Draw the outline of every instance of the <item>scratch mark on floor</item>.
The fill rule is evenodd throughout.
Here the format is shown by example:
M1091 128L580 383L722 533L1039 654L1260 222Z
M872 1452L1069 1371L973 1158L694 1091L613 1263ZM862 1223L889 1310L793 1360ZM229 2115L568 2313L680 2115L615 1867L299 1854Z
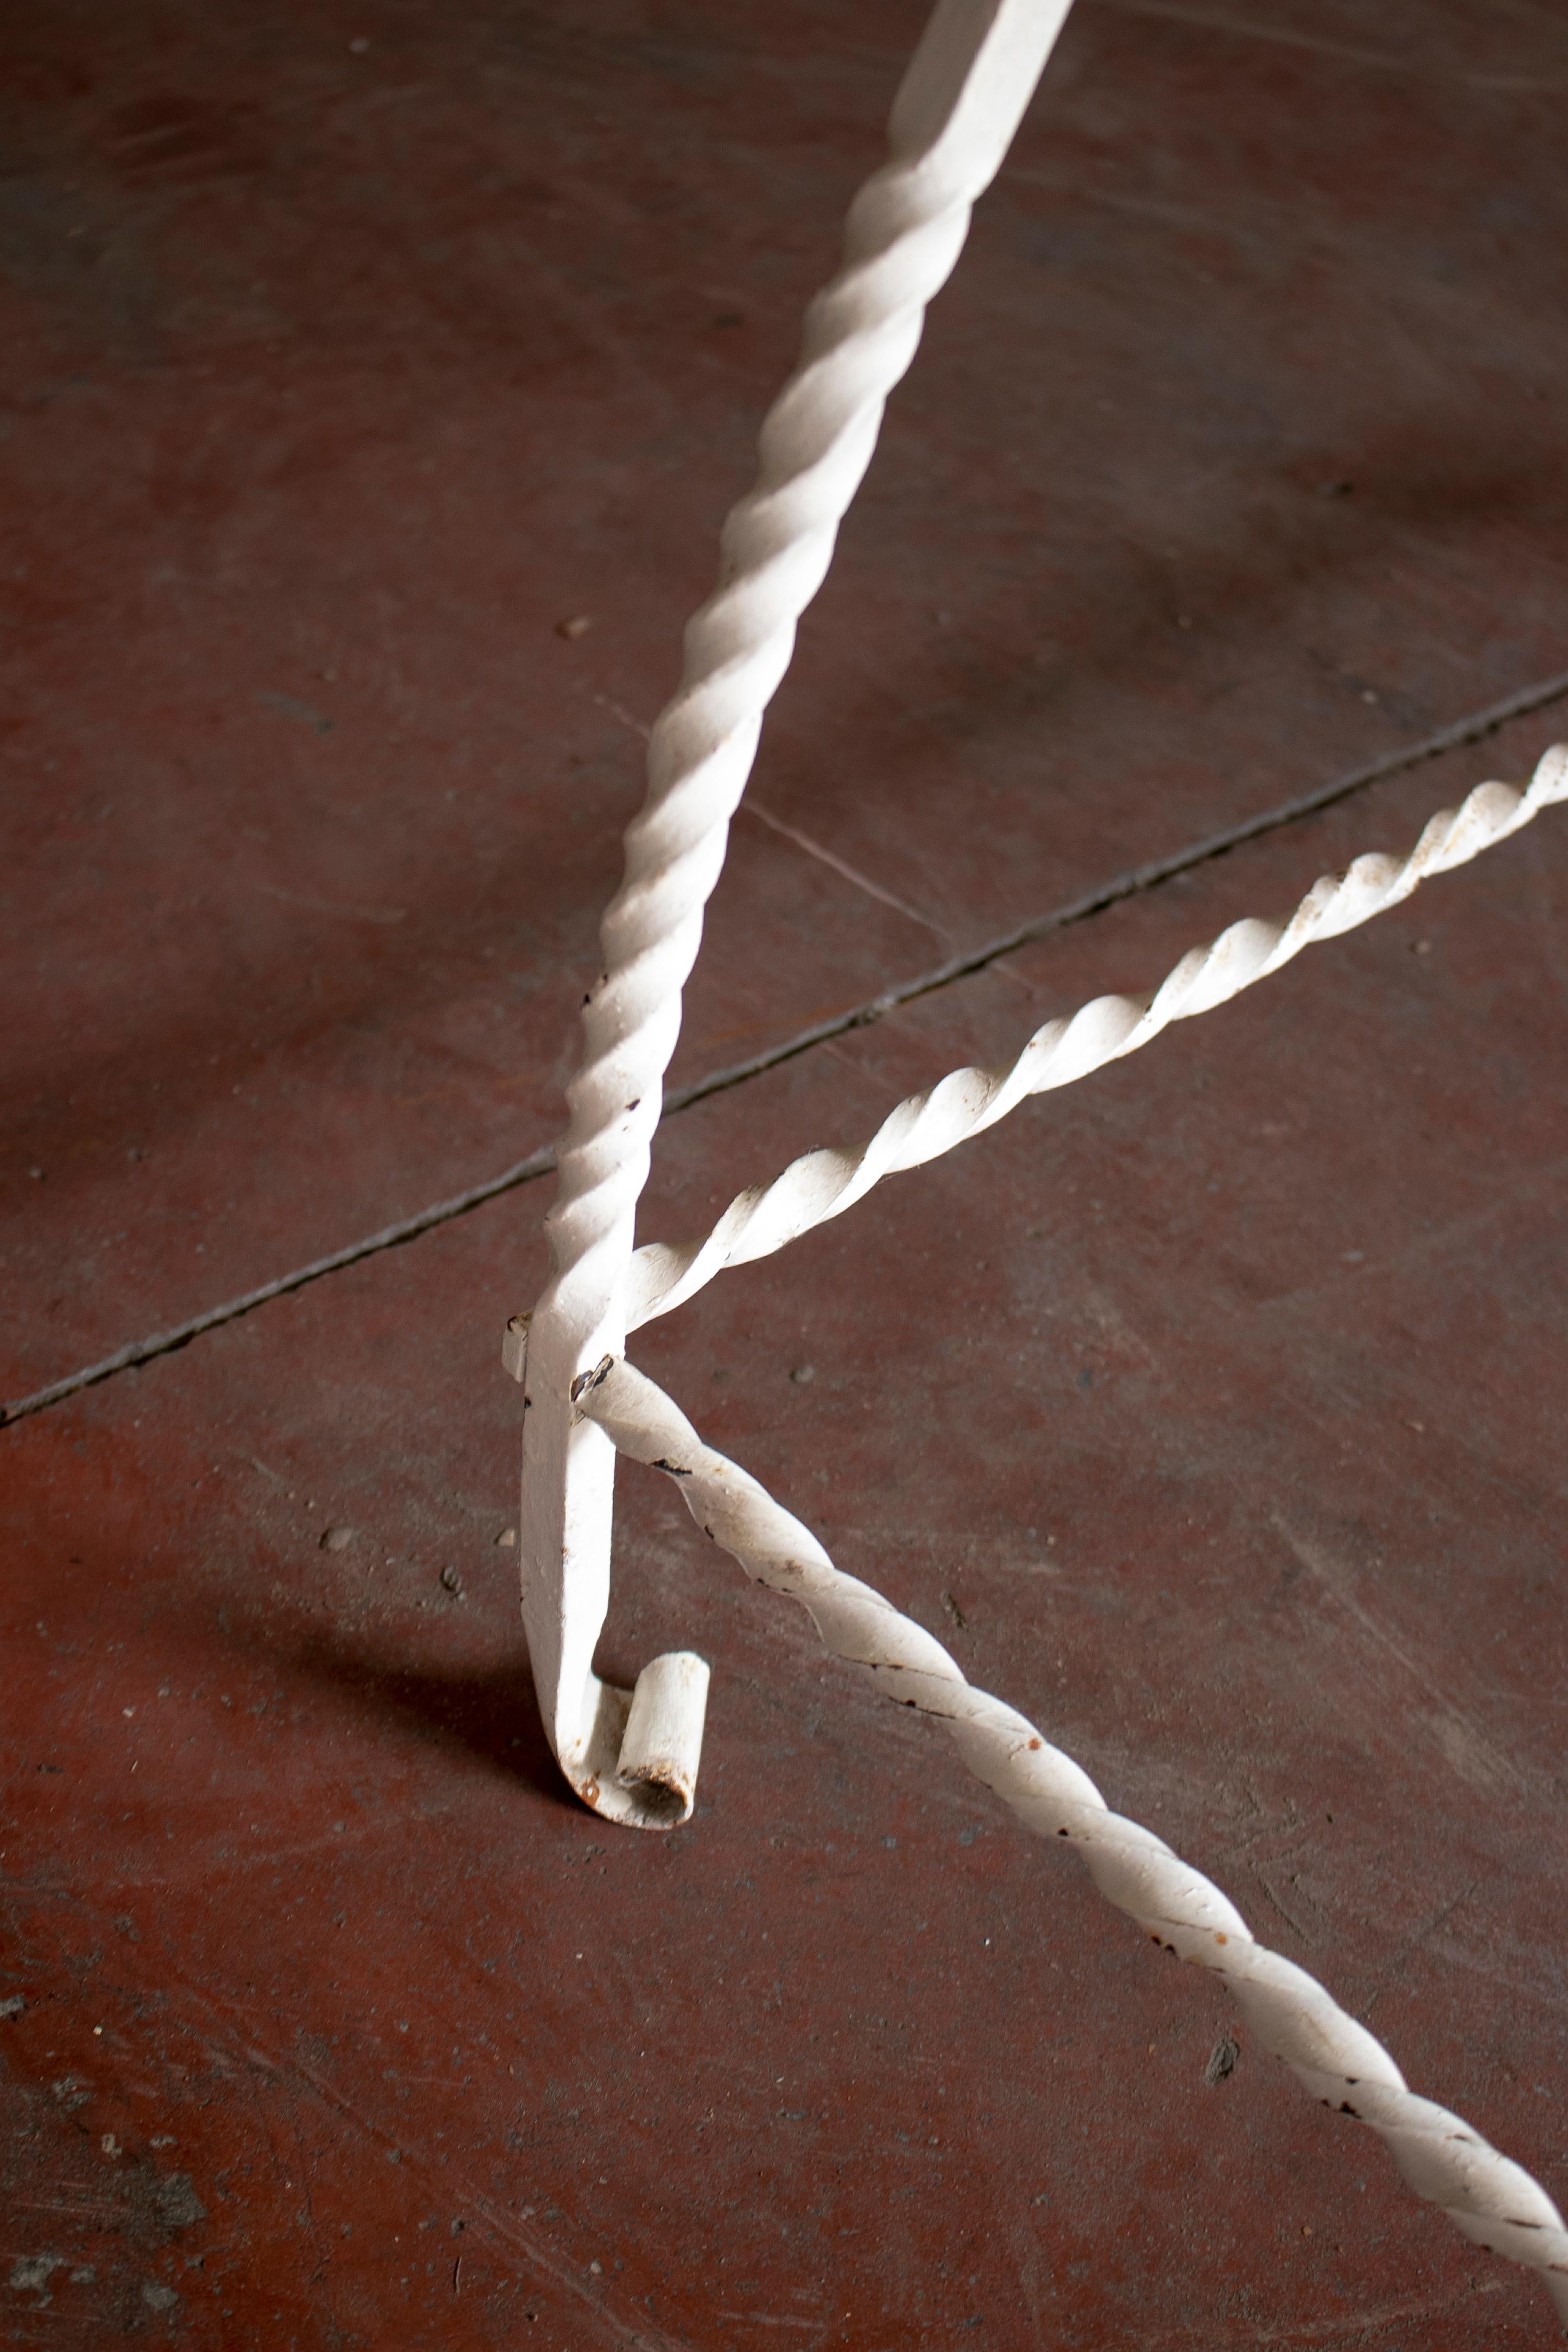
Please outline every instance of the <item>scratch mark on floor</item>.
M1477 1891L1479 1881L1466 1883L1399 1944L1360 2005L1360 2011L1364 2018L1388 1980L1436 1932L1459 1906Z
M741 807L762 823L876 900L879 901L944 941L951 939L951 932L877 883L809 835L779 818L752 797L743 801Z
M1460 2294L1411 2298L1324 2319L1287 2323L1275 2326L1249 2327L1246 2332L1217 2335L1209 2327L1199 2333L1185 2328L1137 2337L1135 2352L1181 2352L1181 2347L1201 2347L1203 2352L1243 2352L1244 2347L1318 2344L1363 2337L1369 2329L1399 2321L1420 2320L1458 2310L1478 2297L1500 2293L1506 2282L1497 2277L1479 2282Z
M1374 1648L1396 1664L1435 1704L1432 1711L1419 1717L1440 1753L1458 1776L1477 1789L1523 1790L1526 1777L1431 1677L1427 1671L1354 1596L1348 1573L1325 1547L1295 1531L1276 1513L1271 1521L1300 1561L1331 1595Z
M1334 41L1289 26L1265 24L1218 9L1170 5L1168 0L1101 0L1120 13L1153 17L1238 38L1289 47L1374 72L1390 74L1411 79L1482 89L1553 89L1558 86L1555 77L1541 80L1532 76L1479 74L1417 57L1407 58Z
M330 899L263 883L256 886L263 894L294 907L339 919L368 921L380 925L395 925L405 919L407 909L398 908L371 907Z
M832 2325L831 2321L819 2319L805 2319L789 2315L777 2315L725 2310L717 2315L721 2320L732 2323L770 2326L800 2328L811 2332L818 2332Z

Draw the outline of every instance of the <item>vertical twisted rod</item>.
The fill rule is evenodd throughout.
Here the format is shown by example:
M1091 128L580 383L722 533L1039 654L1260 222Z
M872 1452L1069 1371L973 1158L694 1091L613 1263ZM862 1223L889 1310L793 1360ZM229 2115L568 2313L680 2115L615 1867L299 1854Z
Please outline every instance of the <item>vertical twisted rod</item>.
M667 1784L653 1789L627 1772L621 1747L630 1697L598 1682L591 1660L607 1606L615 1449L600 1429L572 1415L571 1381L625 1344L625 1298L635 1220L707 901L721 871L730 824L753 762L763 713L789 666L798 619L826 575L840 523L871 459L887 397L912 362L927 308L958 261L974 202L996 174L1064 19L1068 0L941 0L894 100L888 162L859 192L848 215L842 269L807 310L800 362L763 424L757 482L723 525L719 586L686 627L681 685L651 731L646 803L626 835L626 875L602 922L603 971L585 1002L584 1061L568 1091L570 1126L559 1155L557 1194L547 1222L552 1276L531 1318L527 1342L521 1540L524 1620L546 1732L569 1781L595 1811L650 1827L680 1818Z

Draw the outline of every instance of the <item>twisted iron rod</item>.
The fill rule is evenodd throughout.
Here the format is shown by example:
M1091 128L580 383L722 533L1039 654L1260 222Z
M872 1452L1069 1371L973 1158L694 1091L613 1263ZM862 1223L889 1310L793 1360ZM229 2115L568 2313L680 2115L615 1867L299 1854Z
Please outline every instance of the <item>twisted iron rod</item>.
M1407 2184L1476 2243L1540 2273L1561 2317L1568 2324L1568 2228L1537 2181L1457 2116L1412 2092L1389 2053L1306 1971L1260 1944L1227 1897L1149 1830L1111 1811L1089 1776L1014 1708L970 1685L944 1646L864 1582L837 1570L816 1538L747 1473L704 1444L672 1400L625 1360L609 1359L576 1384L576 1407L624 1453L672 1476L701 1531L731 1553L752 1579L802 1603L831 1653L862 1669L882 1693L945 1724L967 1765L1038 1834L1062 1837L1080 1853L1099 1890L1164 1948L1220 1976L1261 2041L1321 2103L1368 2125L1384 2139Z
M886 1176L926 1163L998 1122L1027 1097L1066 1086L1149 1043L1172 1023L1213 1009L1279 969L1312 942L1338 936L1408 898L1425 878L1451 870L1521 829L1545 806L1568 798L1568 746L1547 751L1528 786L1489 782L1472 791L1459 808L1436 812L1407 856L1362 856L1342 874L1321 877L1289 918L1238 920L1207 946L1189 950L1152 994L1104 996L1037 1029L1010 1066L961 1068L899 1105L868 1142L858 1148L823 1148L799 1157L771 1182L741 1192L705 1238L682 1244L649 1243L634 1254L626 1317L628 1332L680 1305L724 1268L764 1257L855 1204Z
M1067 12L1068 0L940 0L896 97L889 129L889 159L856 196L847 221L843 268L806 311L800 362L762 425L757 482L723 525L719 586L687 626L681 685L651 730L646 803L626 834L626 875L602 921L603 971L585 1001L584 1064L567 1091L570 1114L547 1230L552 1276L531 1317L521 1535L524 1617L546 1730L564 1771L586 1802L627 1820L663 1826L607 1779L625 1707L593 1675L592 1652L608 1604L614 1454L591 1424L573 1423L567 1392L573 1377L625 1342L625 1296L636 1215L707 902L722 866L730 823L752 765L763 714L790 662L798 618L826 574L840 522L871 459L887 397L913 361L928 305L948 278L964 243L973 203L996 174Z

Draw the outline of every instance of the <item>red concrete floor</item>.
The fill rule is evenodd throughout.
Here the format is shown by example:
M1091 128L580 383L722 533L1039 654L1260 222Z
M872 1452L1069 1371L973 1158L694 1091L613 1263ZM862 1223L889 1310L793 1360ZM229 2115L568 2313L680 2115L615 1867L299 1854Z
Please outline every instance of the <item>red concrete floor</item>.
M541 1282L537 1180L37 1412L5 1430L0 2326L6 2342L479 2347L1490 2347L1552 2340L1545 2300L1410 2200L1373 2139L1311 2106L1200 1978L1174 1969L964 1776L944 1745L822 1660L805 1627L706 1553L659 1483L626 1475L607 1669L690 1641L716 1669L698 1816L665 1840L613 1832L565 1798L537 1729L514 1596L518 1392L498 1369L500 1323ZM4 1394L16 1400L497 1175L550 1141L641 748L752 445L920 22L917 7L278 6L56 5L0 22L5 900ZM1568 2197L1561 1517L1568 818L1554 814L1462 876L712 1290L634 1348L705 1430L1230 1894L1386 2040L1405 2070ZM1009 929L1568 672L1568 27L1547 8L1084 0L929 332L778 705L712 914L676 1075L698 1081ZM645 1230L680 1235L807 1142L863 1134L900 1094L1104 988L1143 985L1236 914L1268 910L1568 731L1568 694L704 1100L662 1132Z

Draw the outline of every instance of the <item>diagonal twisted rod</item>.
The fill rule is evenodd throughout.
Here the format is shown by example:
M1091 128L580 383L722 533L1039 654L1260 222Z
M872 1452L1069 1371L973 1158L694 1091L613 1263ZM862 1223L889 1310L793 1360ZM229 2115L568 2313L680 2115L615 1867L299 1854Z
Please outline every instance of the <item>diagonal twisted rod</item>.
M1436 812L1405 858L1373 854L1358 857L1343 874L1321 877L1288 919L1243 919L1209 944L1187 952L1153 994L1104 996L1036 1030L1012 1064L999 1068L963 1067L900 1105L859 1149L820 1148L795 1160L772 1182L739 1193L704 1239L679 1244L648 1243L634 1255L626 1319L628 1332L682 1304L726 1267L759 1260L853 1206L886 1176L924 1164L995 1124L1028 1097L1063 1087L1148 1044L1172 1023L1214 1009L1278 971L1312 942L1338 936L1408 898L1423 880L1458 867L1526 825L1544 806L1568 799L1568 745L1547 751L1528 786L1489 782L1472 790L1459 808Z
M614 1451L592 1423L573 1422L567 1391L574 1376L625 1343L625 1293L636 1213L706 905L722 866L729 825L752 765L763 716L791 659L797 620L824 581L842 519L871 458L887 398L914 358L928 306L959 258L974 202L996 173L1066 15L1068 0L941 0L894 101L888 163L862 187L847 215L843 268L807 310L800 362L763 424L757 484L724 523L719 587L687 626L682 683L651 730L647 802L626 835L626 876L600 927L605 970L584 1003L584 1062L568 1091L571 1122L559 1156L557 1195L547 1223L552 1277L531 1318L521 1536L524 1620L546 1733L573 1787L597 1811L649 1827L668 1825L670 1785L620 1771L629 1696L600 1684L591 1661L608 1603Z
M1149 1830L1111 1811L1089 1776L1009 1706L970 1685L944 1646L862 1581L837 1570L817 1539L751 1475L705 1444L671 1399L625 1360L608 1360L577 1383L577 1407L621 1452L671 1475L701 1531L731 1553L752 1579L802 1603L829 1652L862 1669L884 1695L945 1723L965 1763L1039 1834L1062 1837L1080 1853L1099 1890L1164 1948L1223 1979L1260 2040L1321 2102L1369 2126L1384 2139L1407 2184L1476 2243L1536 2271L1568 2323L1568 2228L1538 2182L1457 2116L1412 2092L1389 2053L1306 1971L1259 1943L1227 1897Z

